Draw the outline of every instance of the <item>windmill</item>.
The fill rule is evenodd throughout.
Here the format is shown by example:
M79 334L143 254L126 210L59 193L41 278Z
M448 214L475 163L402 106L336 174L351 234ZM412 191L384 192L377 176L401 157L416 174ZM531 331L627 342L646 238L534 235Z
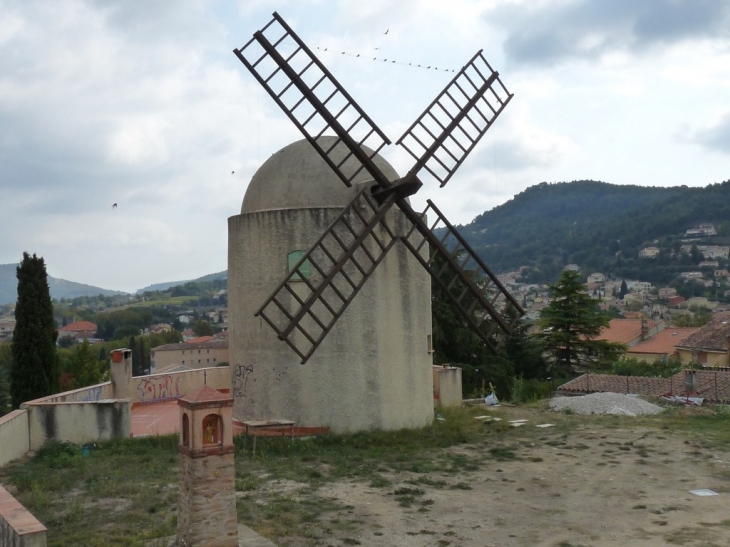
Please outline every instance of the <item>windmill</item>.
M430 199L425 210L418 214L406 200L424 185L420 177L427 177L445 185L513 97L479 50L397 141L415 161L407 175L391 181L374 162L375 156L391 142L280 16L275 12L271 21L235 53L343 183L348 187L363 170L373 178L375 185L364 185L333 223L290 270L256 312L306 363L395 243L401 241L430 273L434 282L451 297L464 320L489 348L497 351L499 333L509 333L524 313L523 309ZM396 206L411 224L406 234L397 234L387 225L386 214ZM383 228L387 236L375 236L375 227ZM309 271L316 272L315 279L309 279ZM294 42L294 52L285 52Z

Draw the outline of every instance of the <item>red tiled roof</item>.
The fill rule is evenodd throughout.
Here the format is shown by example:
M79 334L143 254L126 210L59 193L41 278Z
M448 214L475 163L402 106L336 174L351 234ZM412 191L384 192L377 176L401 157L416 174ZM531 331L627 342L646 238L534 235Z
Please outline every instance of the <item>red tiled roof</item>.
M192 338L185 340L185 343L190 344L198 344L212 340L213 340L214 336L200 336L202 337Z
M674 347L686 338L699 330L696 326L692 328L667 328L657 333L646 340L640 342L628 349L628 353L636 353L665 355L671 355L676 351Z
M559 391L575 394L601 392L626 393L653 396L669 395L680 396L694 396L701 397L709 401L726 402L730 401L730 371L722 370L695 370L697 390L690 395L685 390L686 371L682 371L668 378L585 374L558 387Z
M189 392L181 397L178 404L185 403L191 404L205 402L221 401L228 402L228 401L232 402L233 400L230 396L212 388L209 386L205 385Z
M669 306L675 306L687 300L684 297L680 296L677 296L669 298L668 302Z
M205 349L228 348L228 340L215 339L199 343L193 343L185 342L161 345L150 349L153 351L178 350L201 349Z
M684 371L674 377L670 378L662 378L590 374L584 374L559 387L558 390L566 392L588 393L599 392L628 393L657 396L669 393L678 394L680 389L684 391ZM681 376L681 378L677 379L676 376Z
M680 347L690 349L705 351L713 351L725 353L730 351L730 321L722 320L714 320L698 329L697 332L683 340Z
M89 321L77 321L64 326L59 328L58 331L69 332L95 332L98 330L97 325Z
M726 371L705 370L695 371L697 380L697 396L705 398L714 401L726 401L730 400L730 372Z
M642 328L642 319L612 319L609 324L609 327L604 327L595 339L626 344L641 336ZM647 329L652 329L658 325L658 322L647 320L644 322Z

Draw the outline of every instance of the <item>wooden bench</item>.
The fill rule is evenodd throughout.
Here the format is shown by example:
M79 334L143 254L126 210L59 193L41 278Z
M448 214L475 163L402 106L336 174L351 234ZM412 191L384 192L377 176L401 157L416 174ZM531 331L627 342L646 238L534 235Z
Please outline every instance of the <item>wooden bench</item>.
M256 440L259 432L268 431L281 431L281 436L285 436L288 433L293 440L294 434L294 427L296 422L289 420L255 420L253 421L245 421L241 422L243 426L244 434L244 449L246 445L248 436L250 431L253 438L253 445L252 454L255 454L256 444Z

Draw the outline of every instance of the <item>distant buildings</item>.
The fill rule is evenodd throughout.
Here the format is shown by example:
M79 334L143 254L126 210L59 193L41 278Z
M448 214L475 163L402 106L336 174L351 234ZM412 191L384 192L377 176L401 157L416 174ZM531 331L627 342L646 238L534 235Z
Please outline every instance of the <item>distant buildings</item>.
M186 342L174 344L167 344L150 349L151 365L152 371L157 373L219 366L222 363L229 363L228 340L209 339L195 343Z
M639 258L654 258L659 255L660 249L656 247L652 246L651 247L647 247L639 251Z
M60 327L58 330L58 336L59 340L65 338L73 338L76 342L80 342L85 339L89 340L94 339L96 333L98 329L97 325L95 323L88 321L76 321L65 326Z
M701 237L714 236L718 234L713 224L709 223L703 223L689 229L685 233L685 237Z

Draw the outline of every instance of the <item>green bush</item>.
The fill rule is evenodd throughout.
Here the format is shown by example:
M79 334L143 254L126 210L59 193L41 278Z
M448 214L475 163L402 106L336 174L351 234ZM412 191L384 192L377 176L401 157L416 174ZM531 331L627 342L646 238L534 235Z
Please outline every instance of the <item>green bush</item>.
M649 363L633 358L622 358L621 360L614 362L611 368L611 373L616 375L627 376L661 377L666 378L678 373L684 368L680 360L672 359L659 358L651 363Z
M513 378L511 393L511 401L519 403L529 403L548 398L552 395L552 391L553 385L551 380L531 379L525 379L521 376Z

